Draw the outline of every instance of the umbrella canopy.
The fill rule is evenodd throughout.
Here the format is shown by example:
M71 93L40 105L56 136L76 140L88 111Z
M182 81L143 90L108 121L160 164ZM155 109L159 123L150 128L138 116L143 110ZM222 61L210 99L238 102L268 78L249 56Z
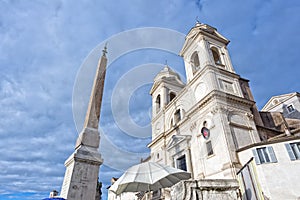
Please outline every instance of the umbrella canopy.
M109 190L113 191L118 195L124 192L129 192L150 191L154 191L163 188L170 187L182 180L188 179L192 176L188 172L178 169L157 163L151 162L145 162L147 163L142 163L131 167L111 186Z

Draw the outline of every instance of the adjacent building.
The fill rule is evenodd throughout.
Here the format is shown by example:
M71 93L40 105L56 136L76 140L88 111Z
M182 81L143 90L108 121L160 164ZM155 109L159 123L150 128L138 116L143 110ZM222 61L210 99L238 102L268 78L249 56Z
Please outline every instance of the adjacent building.
M292 93L275 96L270 99L263 108L262 111L271 112L280 112L285 116L283 117L289 118L300 119L300 111L299 113L300 107L300 93L296 92L294 93Z

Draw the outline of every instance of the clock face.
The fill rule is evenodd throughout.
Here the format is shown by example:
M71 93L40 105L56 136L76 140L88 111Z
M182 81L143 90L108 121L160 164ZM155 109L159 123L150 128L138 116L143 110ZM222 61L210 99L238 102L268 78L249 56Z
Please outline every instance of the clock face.
M205 127L204 126L201 130L201 133L205 139L208 139L210 137L210 133L209 129L208 129Z

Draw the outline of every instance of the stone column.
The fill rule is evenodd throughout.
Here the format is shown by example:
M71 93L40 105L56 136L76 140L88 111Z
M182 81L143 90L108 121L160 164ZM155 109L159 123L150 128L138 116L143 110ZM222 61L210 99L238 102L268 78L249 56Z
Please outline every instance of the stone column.
M168 87L167 89L164 85L163 87L163 91L162 100L162 107L166 106L168 103L169 98L168 95Z
M202 61L204 65L202 66L205 67L207 65L213 65L214 61L213 63L210 53L210 49L208 43L205 39L205 37L202 37L200 41L200 46L202 50L203 51L199 52L204 54L203 58L204 56L204 60ZM201 60L200 61L201 63Z

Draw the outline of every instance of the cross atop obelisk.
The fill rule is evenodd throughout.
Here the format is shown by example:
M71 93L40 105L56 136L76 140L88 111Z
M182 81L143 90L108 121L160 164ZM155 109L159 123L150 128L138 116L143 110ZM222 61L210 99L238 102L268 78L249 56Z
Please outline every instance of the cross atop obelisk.
M100 154L98 151L100 140L98 129L104 85L106 70L107 60L106 56L107 48L105 44L102 55L99 61L92 89L87 111L83 128L77 139L75 147L75 152L65 161L66 170L63 184L61 192L62 197L69 200L91 200L95 199L98 179L99 167L103 162Z

